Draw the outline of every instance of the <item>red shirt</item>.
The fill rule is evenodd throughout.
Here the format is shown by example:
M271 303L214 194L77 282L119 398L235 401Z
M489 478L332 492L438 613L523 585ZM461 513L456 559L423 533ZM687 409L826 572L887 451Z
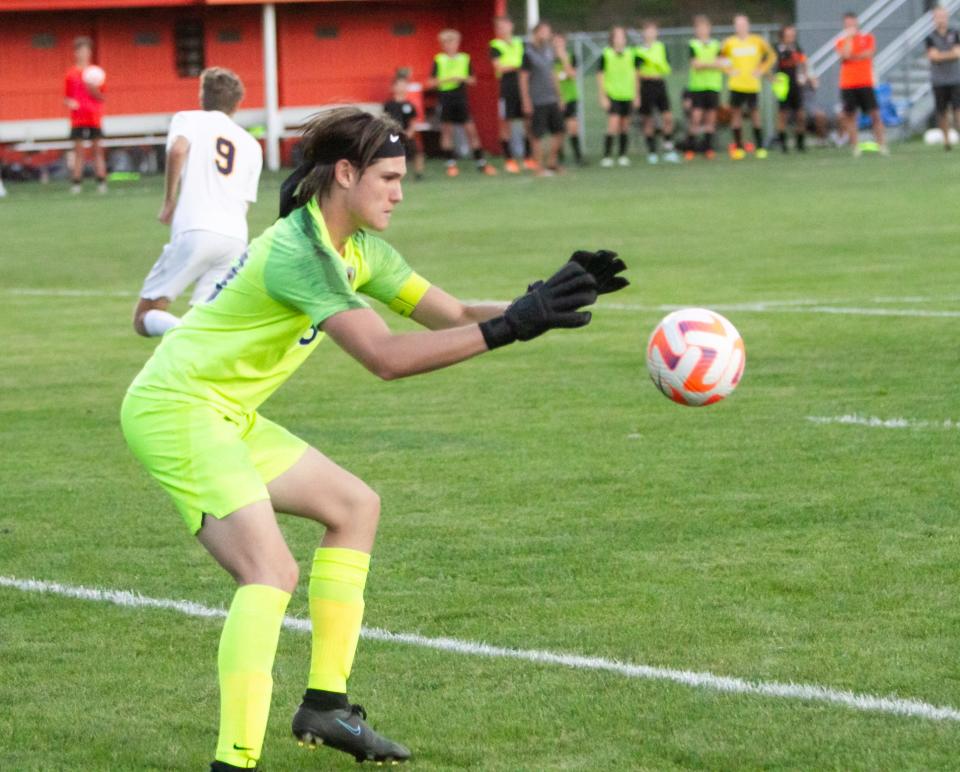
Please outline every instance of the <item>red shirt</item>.
M850 38L843 37L836 43L836 48L841 57L840 88L845 89L873 87L874 83L872 57L863 59L842 59L848 39L852 45L850 53L855 56L861 55L868 50L875 47L875 38L871 33L863 34L859 33Z
M103 101L94 97L82 79L82 68L74 66L67 71L65 79L65 97L75 99L80 106L76 109L70 111L71 127L84 127L101 128L103 109ZM100 85L99 90L104 93L104 85Z

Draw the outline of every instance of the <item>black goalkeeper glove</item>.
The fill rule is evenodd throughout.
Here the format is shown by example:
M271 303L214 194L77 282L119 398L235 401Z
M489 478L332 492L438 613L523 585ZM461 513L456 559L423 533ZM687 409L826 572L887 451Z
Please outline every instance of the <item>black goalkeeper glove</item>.
M616 275L627 269L625 263L617 257L617 253L606 250L600 250L596 252L582 251L577 251L570 257L570 261L581 266L596 279L598 294L605 294L617 291L629 285L629 281L624 277Z
M524 295L514 301L501 316L481 323L480 328L489 349L493 349L519 340L524 341L532 339L553 328L572 328L584 326L590 322L591 314L576 309L595 303L597 296L597 282L582 266L569 262L545 282L537 283Z

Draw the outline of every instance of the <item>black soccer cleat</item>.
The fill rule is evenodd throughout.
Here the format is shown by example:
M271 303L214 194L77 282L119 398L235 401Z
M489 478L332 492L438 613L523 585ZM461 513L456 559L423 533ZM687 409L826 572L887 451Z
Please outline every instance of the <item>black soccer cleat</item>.
M300 745L314 749L319 745L325 745L353 756L358 763L370 761L380 764L397 764L408 760L412 755L407 748L375 732L366 722L366 711L359 705L329 710L318 710L303 702L292 720L292 730Z
M232 772L235 770L245 770L245 772L256 772L260 767L252 768L244 768L229 764L228 763L214 760L211 764L209 772Z

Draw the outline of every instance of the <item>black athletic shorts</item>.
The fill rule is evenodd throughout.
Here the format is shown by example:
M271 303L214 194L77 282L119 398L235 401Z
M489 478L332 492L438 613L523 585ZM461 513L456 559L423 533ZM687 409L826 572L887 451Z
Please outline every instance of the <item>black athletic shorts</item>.
M666 84L663 80L651 79L641 79L640 95L641 103L640 102L639 113L644 116L650 116L655 111L662 114L670 111L670 103L668 94Z
M75 140L85 140L83 141L98 139L103 137L102 129L98 127L71 127L70 139Z
M563 110L563 116L565 119L578 118L578 111L579 103L577 99L566 103Z
M538 105L534 106L531 122L531 132L534 137L540 138L547 134L558 134L564 132L564 122L562 113L557 102L544 105Z
M446 97L441 91L440 98L440 123L465 124L471 120L468 102L465 96L458 95L453 97Z
M719 92L713 91L695 91L690 93L691 104L693 108L707 111L716 110L719 106Z
M629 117L632 111L633 105L632 101L623 101L610 99L610 106L608 112L609 115L616 115L622 117Z
M742 92L731 90L729 95L730 99L730 107L733 109L740 109L753 110L757 108L758 104L758 94L754 93Z
M960 84L955 84L951 85L933 85L933 91L935 100L936 112L941 114L946 112L949 109L960 110Z
M795 82L791 81L789 90L784 100L779 102L779 110L785 112L796 112L804 108L804 104L802 88Z
M505 76L500 83L499 113L501 118L505 120L517 120L523 118L522 101L518 82L516 78L508 78Z
M876 110L878 106L875 93L873 87L861 87L857 88L841 89L843 111L848 114L855 114L858 109L864 113L868 113Z

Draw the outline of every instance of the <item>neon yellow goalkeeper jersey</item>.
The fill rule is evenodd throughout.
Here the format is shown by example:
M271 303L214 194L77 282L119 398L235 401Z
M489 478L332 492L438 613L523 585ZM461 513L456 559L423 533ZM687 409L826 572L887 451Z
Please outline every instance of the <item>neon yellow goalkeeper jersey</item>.
M263 403L302 363L321 340L320 325L334 313L369 306L359 292L383 302L402 315L409 316L430 285L412 270L398 252L383 240L360 230L347 240L343 257L335 251L318 205L314 200L274 224L250 244L248 249L216 287L211 301L194 307L184 316L181 324L168 332L128 390L133 395L166 401L209 402L231 412L250 413Z

